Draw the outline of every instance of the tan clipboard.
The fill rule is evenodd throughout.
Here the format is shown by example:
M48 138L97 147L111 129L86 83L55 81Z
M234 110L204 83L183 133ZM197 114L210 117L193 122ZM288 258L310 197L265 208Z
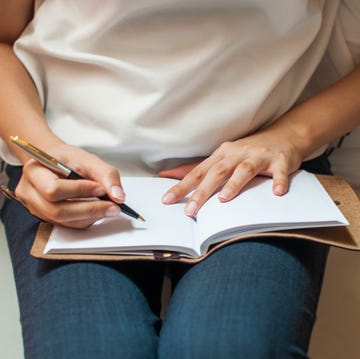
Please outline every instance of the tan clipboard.
M54 260L119 261L152 260L160 260L177 261L187 263L195 263L201 261L215 251L222 247L238 241L265 238L297 238L323 243L352 250L360 250L360 200L350 185L344 180L336 176L318 175L317 177L349 222L349 226L313 228L270 232L256 233L240 236L233 239L222 242L212 247L204 256L197 258L188 258L182 257L175 253L157 251L150 255L105 254L45 254L44 249L52 229L52 225L47 223L41 222L31 250L31 255L38 258L49 259Z

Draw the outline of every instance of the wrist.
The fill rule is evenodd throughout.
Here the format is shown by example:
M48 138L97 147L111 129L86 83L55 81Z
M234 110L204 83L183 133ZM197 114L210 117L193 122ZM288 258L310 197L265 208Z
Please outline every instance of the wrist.
M318 148L314 144L312 137L311 129L305 125L300 123L295 124L284 120L281 118L268 127L257 133L260 135L265 135L268 139L268 143L278 144L284 153L285 153L296 162L301 162L314 152Z
M289 127L287 132L287 138L290 139L291 144L293 147L293 151L297 153L301 160L302 161L309 157L313 153L320 147L324 144L321 143L320 144L316 135L316 130L307 125L303 123L299 123Z

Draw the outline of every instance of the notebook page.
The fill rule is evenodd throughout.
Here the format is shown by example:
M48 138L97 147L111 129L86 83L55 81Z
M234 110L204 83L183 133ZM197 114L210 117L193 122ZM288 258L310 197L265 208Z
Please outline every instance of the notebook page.
M314 175L304 171L299 171L291 176L289 192L283 196L275 196L272 192L273 179L265 177L257 177L251 181L237 197L228 203L220 203L216 194L211 198L199 213L197 220L199 236L201 242L219 232L223 234L219 236L218 240L222 240L238 233L245 233L296 228L314 227L340 225L348 225L347 221ZM232 228L237 230L228 230Z
M110 219L100 220L88 229L79 230L55 226L45 249L45 253L76 252L89 253L103 251L130 250L163 249L191 247L193 243L192 234L193 219L184 215L184 203L166 206L162 204L161 199L166 190L176 183L175 180L159 178L140 177L132 178L122 178L123 187L126 193L126 204L132 208L145 218L146 222L141 222L124 215Z

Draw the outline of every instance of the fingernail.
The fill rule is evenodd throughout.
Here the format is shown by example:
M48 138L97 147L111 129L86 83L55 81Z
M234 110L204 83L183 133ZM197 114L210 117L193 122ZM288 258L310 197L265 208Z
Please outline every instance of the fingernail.
M197 210L197 206L198 207L196 202L195 201L191 201L186 205L185 210L186 215L190 216L194 216Z
M222 192L220 192L218 197L221 199L228 199L230 196L232 192L231 191L229 188L225 188L220 191Z
M282 184L278 184L277 186L276 184L275 190L274 190L276 194L281 195L285 193L286 189L286 187Z
M173 203L173 202L175 199L175 194L171 192L166 193L163 197L162 200L162 201L164 204L168 204Z
M115 217L119 215L120 213L120 208L117 206L112 206L108 208L105 213L105 217Z
M125 199L125 195L120 186L112 186L110 190L111 195L112 197L117 199L121 201L124 201Z

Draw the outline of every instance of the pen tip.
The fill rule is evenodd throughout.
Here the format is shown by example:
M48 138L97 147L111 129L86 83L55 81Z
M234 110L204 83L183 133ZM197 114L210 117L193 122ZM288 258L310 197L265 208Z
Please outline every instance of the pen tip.
M142 216L138 216L137 220L138 219L140 221L145 222L145 220Z

